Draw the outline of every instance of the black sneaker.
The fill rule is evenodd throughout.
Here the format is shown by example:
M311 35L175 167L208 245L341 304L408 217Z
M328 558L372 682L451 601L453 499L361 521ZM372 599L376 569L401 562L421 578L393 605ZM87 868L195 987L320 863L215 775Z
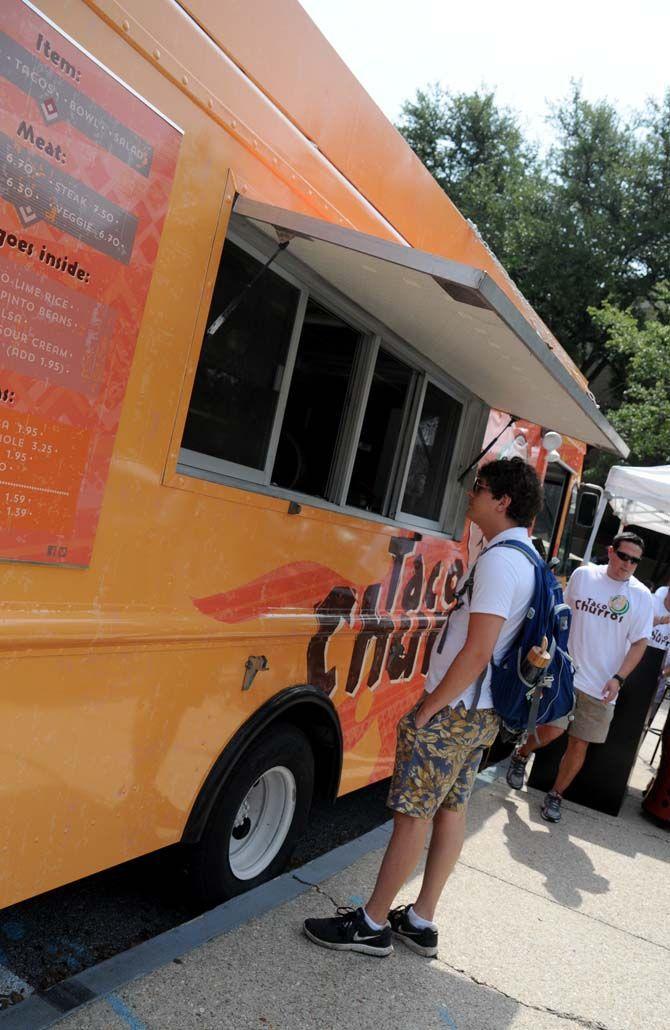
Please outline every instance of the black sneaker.
M549 822L556 823L562 818L561 806L562 798L560 794L553 791L546 795L541 811L542 818Z
M340 906L335 917L316 919L305 919L303 926L305 935L316 944L330 949L355 951L374 956L385 957L392 953L393 947L391 936L391 929L388 924L378 931L371 929L367 923L362 908L354 909Z
M436 957L438 950L438 930L428 927L419 929L412 925L408 913L409 906L401 906L390 911L388 916L393 936L401 940L410 948L419 954L428 957Z
M511 788L518 790L522 789L525 781L525 776L527 757L523 757L516 751L512 754L506 775L506 781Z

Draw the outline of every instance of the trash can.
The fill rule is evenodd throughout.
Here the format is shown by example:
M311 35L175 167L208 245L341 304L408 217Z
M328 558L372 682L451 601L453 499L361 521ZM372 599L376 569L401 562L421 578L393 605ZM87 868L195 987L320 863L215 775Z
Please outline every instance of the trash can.
M640 747L649 709L655 695L664 652L657 648L647 647L642 659L621 690L607 740L602 744L590 744L584 766L564 795L566 799L608 814L617 815L623 801L628 781ZM546 792L553 787L559 764L567 743L567 735L563 734L560 738L536 753L528 783L532 787Z

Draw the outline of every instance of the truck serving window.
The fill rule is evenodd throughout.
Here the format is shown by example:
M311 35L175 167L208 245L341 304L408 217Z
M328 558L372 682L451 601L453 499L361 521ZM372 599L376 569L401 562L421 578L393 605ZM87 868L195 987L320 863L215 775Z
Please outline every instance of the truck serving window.
M277 260L245 291L263 267L263 260L228 238L224 245L184 430L178 467L188 474L277 493L313 498L320 502L438 529L444 528L444 501L464 405L443 388L402 341L385 342L376 324L367 325L364 311L351 320L337 311L338 303L312 293L308 275L304 284L292 264ZM222 322L220 316L233 299L242 298Z

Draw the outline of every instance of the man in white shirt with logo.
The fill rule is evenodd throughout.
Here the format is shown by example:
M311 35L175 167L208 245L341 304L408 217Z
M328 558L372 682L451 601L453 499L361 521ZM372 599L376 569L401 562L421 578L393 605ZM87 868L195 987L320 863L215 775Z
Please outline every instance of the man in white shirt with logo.
M572 721L568 717L538 728L539 744L533 736L513 754L507 774L507 782L516 790L523 786L526 761L531 753L568 730L568 742L553 788L546 796L541 811L542 818L551 822L560 821L562 796L583 766L590 743L602 743L606 740L620 688L642 658L653 629L653 605L651 591L632 575L643 555L644 541L636 534L625 532L616 536L608 550L607 566L588 564L575 569L564 595L572 610L569 650L575 664L575 707Z
M310 941L335 950L353 950L381 956L393 951L392 937L401 940L418 953L430 958L437 954L438 931L433 919L439 897L460 853L464 837L467 804L484 750L494 742L500 724L490 696L490 659L500 658L518 633L534 593L534 568L530 560L516 549L492 546L507 539L529 542L528 530L541 506L541 488L534 470L519 457L489 462L481 468L470 493L468 516L482 531L489 543L476 562L474 577L464 576L458 586L459 600L433 650L422 699L399 721L395 766L387 804L394 812L394 829L371 896L366 906L325 919L307 919L303 927ZM418 863L431 825L432 833L421 889L413 905L391 909L395 897ZM482 673L481 692L474 711L470 712Z

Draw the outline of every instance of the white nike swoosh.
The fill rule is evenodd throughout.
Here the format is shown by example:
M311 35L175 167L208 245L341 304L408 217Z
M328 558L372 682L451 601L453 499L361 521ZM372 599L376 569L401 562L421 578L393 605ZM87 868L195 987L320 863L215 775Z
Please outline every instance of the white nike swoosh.
M377 936L376 932L370 934L366 936L360 936L358 931L356 931L353 938L353 942L361 942L370 940Z

